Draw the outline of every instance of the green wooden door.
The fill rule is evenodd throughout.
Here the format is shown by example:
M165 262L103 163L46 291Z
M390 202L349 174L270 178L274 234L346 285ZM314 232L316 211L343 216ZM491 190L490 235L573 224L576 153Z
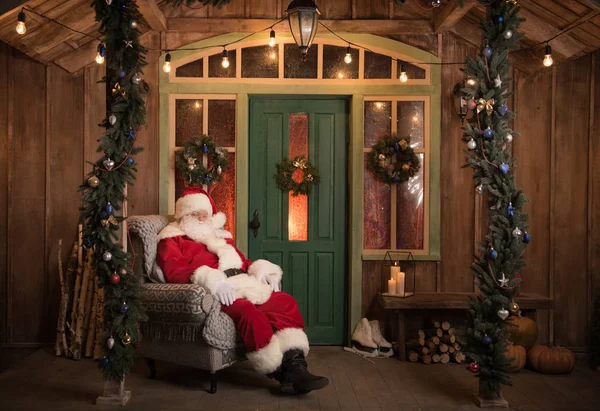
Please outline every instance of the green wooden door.
M250 104L249 167L249 214L252 218L257 213L260 224L256 237L249 227L249 254L251 259L264 258L283 267L283 290L296 297L306 323L306 331L311 344L343 344L345 332L346 258L346 170L348 117L348 102L342 99L328 100L290 100L252 99ZM321 180L308 197L292 198L277 187L275 182L276 166L284 157L292 157L298 154L307 154L310 162L318 168Z

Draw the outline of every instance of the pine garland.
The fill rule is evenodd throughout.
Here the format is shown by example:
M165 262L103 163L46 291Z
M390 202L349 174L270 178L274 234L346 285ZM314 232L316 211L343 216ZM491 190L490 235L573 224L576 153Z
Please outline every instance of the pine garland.
M207 134L200 137L195 137L185 142L182 150L176 152L176 163L179 170L186 178L186 184L190 185L201 186L205 184L214 184L220 181L228 163L227 151L218 145ZM201 159L203 155L207 155L210 159L208 168L202 164Z
M81 211L85 222L83 230L84 243L88 252L94 252L93 264L99 286L105 288L106 303L104 309L105 341L112 337L116 342L111 349L106 344L99 364L106 379L122 380L129 371L135 358L134 347L141 339L138 330L138 322L146 320L144 307L138 297L139 281L132 272L132 259L130 254L125 252L120 244L118 235L124 219L113 214L121 208L125 198L124 191L127 184L133 184L136 170L133 156L142 149L134 147L137 130L145 123L146 115L144 97L149 87L140 77L145 61L146 50L139 44L140 31L132 25L132 21L141 22L142 17L135 2L130 0L113 0L110 6L105 0L94 0L92 4L96 14L96 20L101 22L100 31L106 44L106 76L103 80L107 85L108 94L107 99L108 112L101 124L106 130L99 140L101 144L97 151L105 154L93 164L94 168L80 188L83 204Z
M519 272L524 266L524 250L530 238L527 232L527 215L521 211L526 199L521 189L516 186L512 169L514 165L510 142L519 135L510 129L509 122L515 116L506 106L509 96L509 50L516 49L523 35L517 31L521 21L518 8L510 0L496 2L488 8L488 20L481 23L481 29L485 43L480 55L467 59L464 71L467 78L475 80L474 85L465 84L462 90L468 98L472 98L471 107L477 106L475 115L464 128L464 141L469 143L466 165L474 170L474 181L479 193L488 192L488 234L480 249L480 254L471 265L479 290L479 295L470 301L470 323L466 335L469 355L479 366L479 395L487 399L498 398L501 394L501 384L510 385L511 381L508 372L509 360L504 356L510 331L501 316L508 315L509 304L514 300L521 280Z

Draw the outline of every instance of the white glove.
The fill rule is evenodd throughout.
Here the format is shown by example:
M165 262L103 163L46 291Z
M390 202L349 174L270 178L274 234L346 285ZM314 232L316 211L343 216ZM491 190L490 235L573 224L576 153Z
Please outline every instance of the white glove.
M280 290L280 286L279 282L276 278L275 276L267 275L263 275L261 278L261 282L262 282L271 286L272 290L275 292L279 292Z
M232 304L236 299L233 289L230 284L223 280L219 280L215 286L215 295L222 305L228 306Z

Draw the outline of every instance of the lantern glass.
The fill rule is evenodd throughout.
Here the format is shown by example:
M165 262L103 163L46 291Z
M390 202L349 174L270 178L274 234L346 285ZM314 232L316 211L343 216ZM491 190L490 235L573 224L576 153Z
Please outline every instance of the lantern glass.
M470 96L467 95L462 91L463 85L462 83L457 83L454 87L453 91L454 103L456 112L459 117L463 120L468 117L469 112L468 103Z
M415 280L416 264L411 252L391 252L387 251L385 255L382 268L382 279L384 280L382 286L383 294L387 296L406 298L415 294Z
M303 59L306 59L307 52L313 41L317 31L319 11L313 0L295 0L291 2L286 11L290 29L296 43L301 50Z

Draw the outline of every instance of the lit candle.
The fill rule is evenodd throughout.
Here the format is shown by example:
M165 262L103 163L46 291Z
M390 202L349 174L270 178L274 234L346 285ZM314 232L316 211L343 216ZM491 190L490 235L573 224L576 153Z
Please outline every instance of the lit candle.
M390 278L395 280L397 281L398 274L400 271L400 266L398 265L394 265L390 267Z
M396 289L396 293L400 295L404 296L405 292L405 273L400 271L397 275L397 279L396 284L397 282Z
M391 279L389 280L388 281L388 294L396 294L397 284L396 280L395 279Z

